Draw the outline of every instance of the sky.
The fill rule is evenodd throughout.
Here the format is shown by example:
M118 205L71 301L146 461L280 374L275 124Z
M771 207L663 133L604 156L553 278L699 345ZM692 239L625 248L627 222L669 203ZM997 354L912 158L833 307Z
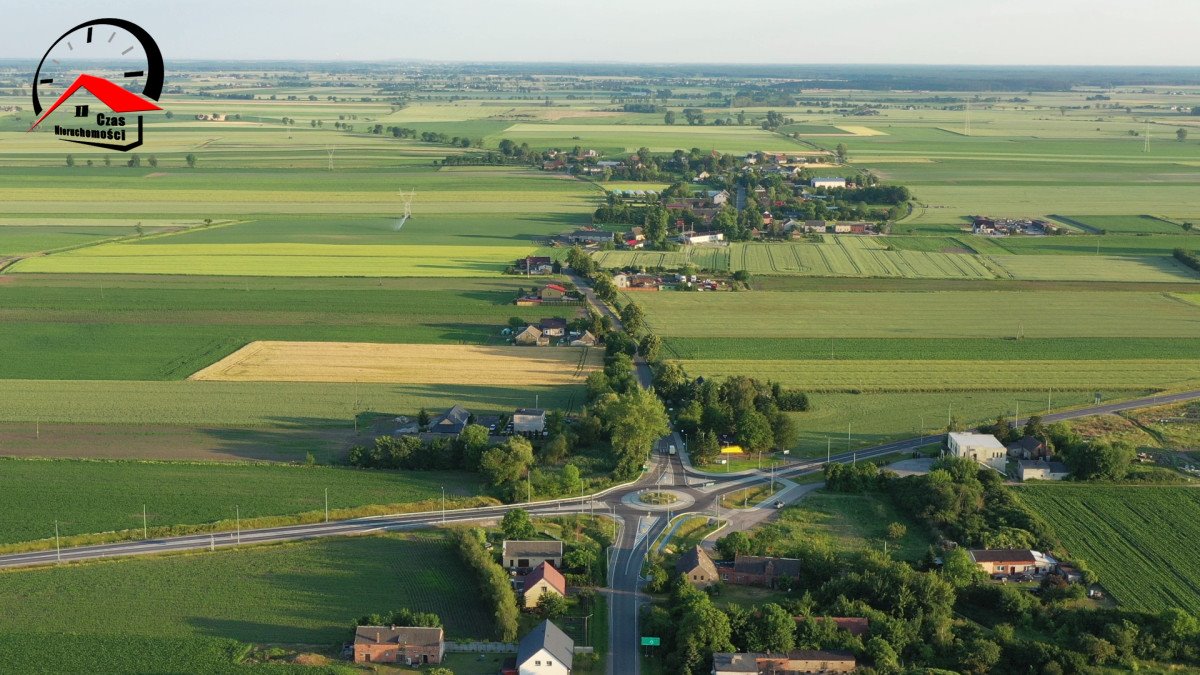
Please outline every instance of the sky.
M101 6L93 0L8 1L0 28L0 58L37 59L58 36L74 25L104 16L128 19L143 26L154 36L167 59L296 60L382 60L816 64L823 63L1033 65L1200 65L1200 43L1194 32L1200 21L1200 3L1193 0L728 0L294 0L109 0Z

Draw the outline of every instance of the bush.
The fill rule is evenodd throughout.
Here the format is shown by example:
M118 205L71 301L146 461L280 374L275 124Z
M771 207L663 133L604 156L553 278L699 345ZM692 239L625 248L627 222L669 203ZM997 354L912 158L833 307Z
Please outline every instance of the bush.
M1182 248L1178 248L1174 250L1174 256L1179 262L1192 269L1200 272L1200 255Z
M492 606L496 622L496 640L509 643L517 638L519 611L516 596L511 586L508 575L502 567L493 560L489 552L484 548L484 533L476 528L456 533L457 547L461 559L477 576L482 598Z

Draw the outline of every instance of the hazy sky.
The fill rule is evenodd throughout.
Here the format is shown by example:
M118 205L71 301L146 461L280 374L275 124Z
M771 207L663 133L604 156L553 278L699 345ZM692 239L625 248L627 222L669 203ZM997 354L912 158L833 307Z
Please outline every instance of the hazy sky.
M1134 65L1200 65L1200 43L1194 35L1200 20L1200 2L1193 0L665 0L144 0L7 0L0 29L0 58L37 58L67 28L102 15L130 19L153 33L168 61L172 58L371 60L704 62L715 63L882 63Z

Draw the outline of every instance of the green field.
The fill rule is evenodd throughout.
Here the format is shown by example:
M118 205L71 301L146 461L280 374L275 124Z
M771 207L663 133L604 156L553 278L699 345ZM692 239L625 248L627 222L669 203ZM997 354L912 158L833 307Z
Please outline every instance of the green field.
M53 539L55 519L63 537L136 529L140 539L144 504L151 533L168 533L171 527L200 525L219 522L228 529L238 507L242 520L324 511L324 491L328 487L331 511L373 505L416 503L440 497L443 485L453 496L468 497L477 494L477 476L461 473L431 472L387 472L335 467L278 465L67 460L0 459L0 500L5 504L0 521L0 544Z
M1072 226L1076 226L1092 232L1147 234L1179 234L1183 231L1180 226L1172 222L1148 215L1126 216L1062 216L1056 215L1055 219Z
M1175 607L1194 613L1200 611L1200 571L1192 554L1195 540L1200 534L1200 495L1192 488L1160 486L1103 486L1046 485L1019 487L1020 498L1046 519L1071 556L1084 560L1099 576L1099 582L1122 606L1154 612Z
M632 297L642 306L654 331L665 337L778 338L818 337L973 338L1033 337L1064 338L1093 337L1195 337L1200 308L1163 293L1119 291L1101 292L1071 290L1052 292L957 291L939 292L812 292L694 293L674 292L640 293ZM1103 314L1094 310L1103 305Z
M695 147L708 151L743 153L757 151L802 151L808 148L782 135L765 131L755 127L727 127L671 125L579 124L542 124L520 123L511 126L493 138L497 143L502 137L537 148L571 148L577 145L616 153L637 151L641 147L647 147L654 152L670 152L676 149L689 149Z
M223 672L233 670L229 655L237 651L236 643L304 645L311 651L324 652L350 638L353 619L364 614L407 608L438 613L445 626L447 639L487 638L492 619L478 602L473 584L461 582L466 573L445 536L431 532L337 539L158 558L94 563L0 574L0 633L0 661L22 672Z
M838 360L983 360L996 361L1144 359L1164 360L1169 359L1190 360L1200 353L1200 338L1089 338L1023 338L1019 340L1008 338L872 338L850 337L824 338L771 338L737 337L708 338L694 337L669 337L663 340L669 357L686 360Z
M889 524L896 522L906 526L908 532L898 540L888 540L888 548L894 557L905 560L918 560L934 541L924 525L897 510L885 496L874 494L842 494L820 490L808 494L800 501L784 509L777 520L766 526L777 533L780 539L774 546L772 554L787 555L789 550L800 546L830 551L843 555L855 553L868 549L882 549Z

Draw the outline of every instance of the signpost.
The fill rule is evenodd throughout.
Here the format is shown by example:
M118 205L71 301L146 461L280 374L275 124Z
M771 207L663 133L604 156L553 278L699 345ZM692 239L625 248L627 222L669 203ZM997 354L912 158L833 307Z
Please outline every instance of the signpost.
M661 646L661 637L655 637L641 636L641 646Z

